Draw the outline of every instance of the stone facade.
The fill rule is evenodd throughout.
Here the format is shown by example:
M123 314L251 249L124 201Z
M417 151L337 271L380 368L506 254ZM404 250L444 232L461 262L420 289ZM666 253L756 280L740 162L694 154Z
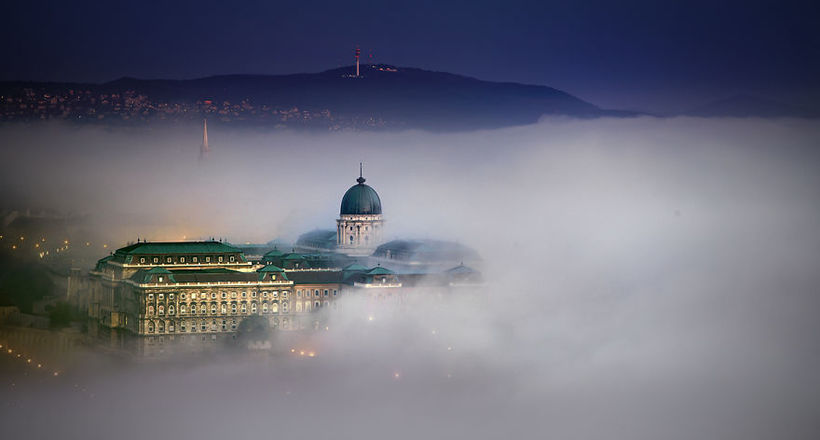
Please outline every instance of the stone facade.
M382 242L382 238L384 223L382 214L370 215L363 215L343 214L337 221L337 245L339 249L351 255L370 255L377 246Z

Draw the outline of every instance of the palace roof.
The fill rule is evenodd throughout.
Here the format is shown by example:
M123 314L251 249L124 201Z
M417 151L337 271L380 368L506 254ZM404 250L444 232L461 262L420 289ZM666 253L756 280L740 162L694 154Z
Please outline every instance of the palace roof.
M118 249L115 254L125 255L148 254L208 254L231 253L241 253L241 250L226 243L215 241L199 241L197 242L189 241L183 242L140 242Z

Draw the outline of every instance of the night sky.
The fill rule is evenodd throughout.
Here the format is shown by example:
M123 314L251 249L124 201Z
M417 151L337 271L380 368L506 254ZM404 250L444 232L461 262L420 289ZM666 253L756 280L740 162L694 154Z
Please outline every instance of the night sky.
M352 63L352 48L358 45L377 62L458 73L489 80L510 81L547 85L559 88L601 106L659 111L676 110L742 92L796 103L815 104L820 93L820 5L811 1L579 1L569 2L463 1L449 2L422 0L404 3L312 0L296 2L198 0L185 2L141 1L4 2L0 14L4 18L0 31L1 80L108 81L125 75L146 78L190 78L229 73L275 74L318 71Z

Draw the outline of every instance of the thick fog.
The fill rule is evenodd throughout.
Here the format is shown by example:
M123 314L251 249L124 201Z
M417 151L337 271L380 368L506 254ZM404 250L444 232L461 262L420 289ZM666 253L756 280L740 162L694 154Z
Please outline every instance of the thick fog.
M86 214L101 236L115 245L141 237L157 240L222 236L233 242L287 240L316 227L333 229L343 191L354 184L362 160L366 179L381 195L390 236L453 239L475 248L484 258L484 289L441 301L426 299L422 290L406 307L376 306L350 296L328 318L328 328L299 343L317 354L312 358L285 355L272 357L230 353L169 363L119 363L94 354L62 380L32 381L23 393L4 384L0 421L6 438L60 436L67 438L375 438L740 439L814 439L820 437L820 270L820 123L809 120L642 118L589 120L547 119L537 125L485 132L434 134L420 132L315 134L210 128L211 156L200 164L197 128L143 130L37 125L0 128L0 182L7 205L45 207Z

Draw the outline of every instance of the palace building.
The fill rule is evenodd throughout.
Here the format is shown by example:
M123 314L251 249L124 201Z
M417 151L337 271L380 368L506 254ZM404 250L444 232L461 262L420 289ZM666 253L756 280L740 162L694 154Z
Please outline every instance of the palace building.
M401 240L382 243L384 223L380 198L374 189L366 184L360 173L357 183L343 195L336 231L315 231L302 235L292 252L285 252L275 248L258 258L250 258L238 247L218 241L178 242L138 242L121 248L97 262L82 284L89 317L98 324L98 328L113 335L124 345L133 345L142 353L154 352L170 341L199 343L234 337L243 320L253 316L264 318L272 329L286 331L316 329L320 324L316 311L336 309L336 301L346 295L365 295L368 299L402 301L423 287L443 294L454 289L479 286L482 274L462 264L464 260L477 261L477 254L468 248L445 242Z

